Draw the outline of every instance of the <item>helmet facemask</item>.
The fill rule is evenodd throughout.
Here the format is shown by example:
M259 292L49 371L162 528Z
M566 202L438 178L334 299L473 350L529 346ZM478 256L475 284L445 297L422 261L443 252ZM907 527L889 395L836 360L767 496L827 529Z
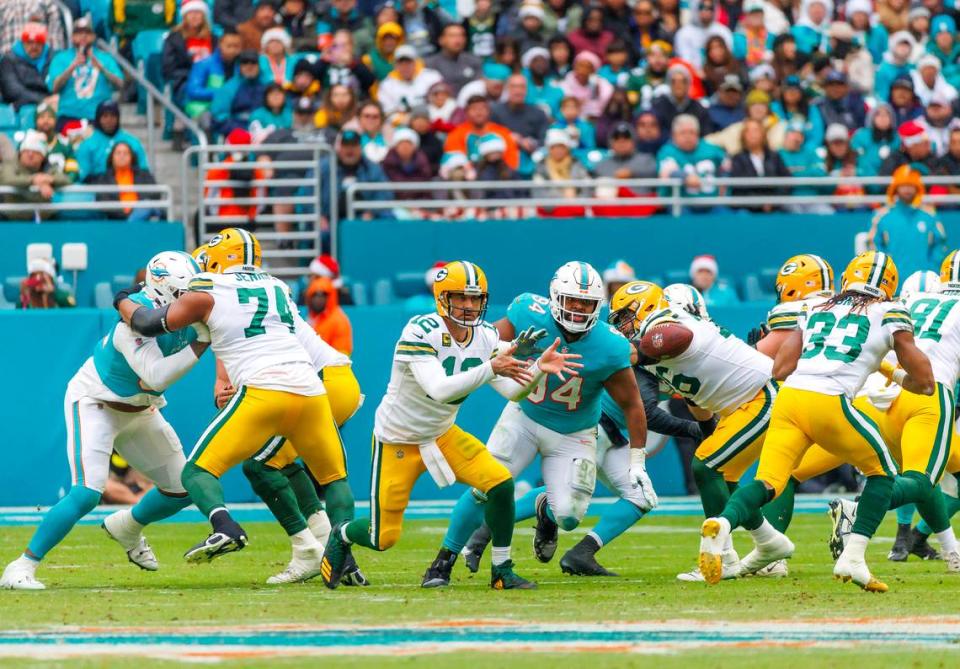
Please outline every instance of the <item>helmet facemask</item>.
M555 296L551 301L551 311L554 318L566 331L573 333L586 332L593 328L598 319L602 303L601 299L577 295L570 295L562 293ZM571 308L574 301L595 304L592 313Z
M439 300L447 318L464 327L478 327L483 321L486 313L488 302L488 294L478 289L469 289L462 291L446 291L441 294ZM471 296L470 297L478 296L482 299L479 308L475 310L453 305L450 299L451 295ZM476 316L472 318L467 318L471 313L476 313Z

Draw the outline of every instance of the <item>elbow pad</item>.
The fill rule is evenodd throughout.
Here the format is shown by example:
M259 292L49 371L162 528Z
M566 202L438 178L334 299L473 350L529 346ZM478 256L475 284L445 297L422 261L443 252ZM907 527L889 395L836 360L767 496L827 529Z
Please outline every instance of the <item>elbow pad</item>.
M135 331L145 336L154 337L169 332L166 326L166 316L170 305L165 305L164 307L156 309L149 309L145 307L141 307L134 312L131 318L131 328Z

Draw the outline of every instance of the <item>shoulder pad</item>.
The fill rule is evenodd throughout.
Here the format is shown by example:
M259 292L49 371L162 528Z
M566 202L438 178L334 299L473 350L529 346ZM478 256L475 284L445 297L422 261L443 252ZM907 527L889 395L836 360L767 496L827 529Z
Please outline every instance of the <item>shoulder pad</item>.
M187 289L189 291L211 291L214 287L214 280L208 275L203 274L197 276L190 280Z

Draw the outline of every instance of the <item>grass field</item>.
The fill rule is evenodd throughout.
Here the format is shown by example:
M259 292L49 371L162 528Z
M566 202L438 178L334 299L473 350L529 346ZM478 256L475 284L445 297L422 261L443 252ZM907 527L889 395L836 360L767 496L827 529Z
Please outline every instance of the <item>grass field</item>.
M49 631L64 625L107 628L136 627L157 635L169 630L195 632L209 627L240 626L276 624L311 626L375 626L413 624L413 630L443 621L493 620L502 631L521 624L636 623L655 621L690 621L690 627L720 621L807 626L828 629L841 619L903 619L898 629L921 630L931 622L917 617L954 615L960 576L945 574L943 562L894 564L884 560L895 528L891 516L867 555L876 573L892 587L887 595L872 595L830 579L831 564L824 543L829 524L825 515L799 515L790 533L798 547L789 578L778 580L745 579L713 587L676 582L675 573L691 568L696 556L698 519L691 517L651 517L601 553L603 563L621 574L621 579L581 579L562 575L556 563L542 566L531 557L529 525L519 528L514 550L520 573L540 583L534 592L493 592L488 587L488 564L474 577L458 564L450 589L422 591L418 584L439 543L445 526L441 520L409 522L399 547L383 555L358 550L358 560L374 584L370 588L326 590L319 581L293 586L267 586L263 579L282 568L288 556L288 544L278 527L260 522L247 527L253 541L247 550L204 566L187 566L179 555L207 532L201 524L160 524L147 534L161 561L161 571L147 574L128 564L119 548L96 527L80 526L45 562L39 574L50 589L36 593L0 592L0 641L25 640L24 631ZM733 645L709 652L710 633L706 631L703 645L686 650L660 648L655 659L624 646L619 652L591 653L590 667L658 665L658 669L707 663L711 666L776 667L842 666L866 660L877 666L955 666L960 654L941 644L922 652L910 644L828 648L776 648L770 643ZM472 667L540 666L560 655L477 653L372 656L359 652L337 656L335 666L370 667L468 665ZM54 666L131 667L129 657L45 661L0 658L0 667ZM31 527L0 528L0 554L4 562L16 556L31 534ZM237 658L236 666L317 666L330 658ZM136 667L174 666L168 662L141 657ZM561 537L561 552L571 545L579 533ZM748 539L738 535L738 548L746 552ZM144 655L133 645L127 652Z

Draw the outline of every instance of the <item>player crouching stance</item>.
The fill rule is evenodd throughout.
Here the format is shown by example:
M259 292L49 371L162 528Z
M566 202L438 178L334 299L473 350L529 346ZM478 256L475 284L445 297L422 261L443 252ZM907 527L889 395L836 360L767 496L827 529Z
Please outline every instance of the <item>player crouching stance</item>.
M38 590L46 588L34 575L45 555L65 538L77 522L98 505L108 476L110 458L114 448L134 467L156 484L132 509L119 511L105 518L104 530L126 550L129 561L150 572L158 569L157 558L141 533L144 526L171 516L191 503L179 479L185 460L180 440L159 411L165 404L162 392L192 368L209 343L199 341L193 328L149 339L136 334L121 321L97 345L94 353L69 382L64 405L67 430L67 452L70 463L72 486L68 494L48 511L22 556L7 566L0 581L0 588ZM171 303L200 269L189 255L172 251L159 253L147 263L145 288L131 298L140 306L162 306Z
M458 481L478 489L486 498L486 516L493 536L494 556L490 585L496 589L528 589L536 586L514 573L510 553L514 513L514 482L510 472L489 453L483 443L454 424L461 403L476 389L488 383L508 399L518 400L526 396L546 374L576 374L575 355L557 353L558 339L533 365L514 358L515 344L500 350L497 330L483 320L487 304L487 279L475 264L457 260L439 270L433 287L437 313L415 317L406 325L396 346L389 387L376 412L371 475L371 517L333 526L321 566L321 577L331 590L339 585L350 543L381 551L391 548L400 538L403 515L415 482L426 470L441 488Z
M717 583L721 576L721 554L730 532L783 490L795 467L814 443L858 468L867 478L849 540L835 565L834 576L873 592L886 592L888 587L872 575L865 561L865 549L889 507L897 468L874 421L851 403L869 374L878 370L885 355L893 348L904 371L897 379L903 389L922 395L932 395L936 388L930 361L914 343L913 324L907 311L893 299L898 283L897 267L886 253L868 252L856 257L844 271L840 294L798 315L798 327L780 347L774 363L774 378L785 381L776 399L755 481L736 490L719 516L706 519L701 528L700 568L708 583Z

